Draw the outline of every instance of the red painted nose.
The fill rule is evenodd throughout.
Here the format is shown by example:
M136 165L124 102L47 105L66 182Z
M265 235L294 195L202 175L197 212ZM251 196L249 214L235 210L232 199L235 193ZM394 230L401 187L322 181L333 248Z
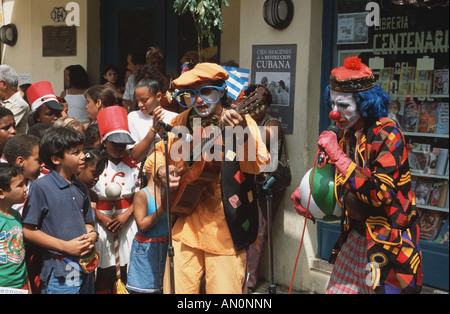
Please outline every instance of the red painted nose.
M340 119L340 115L339 111L331 111L329 115L329 117L331 120L338 121Z

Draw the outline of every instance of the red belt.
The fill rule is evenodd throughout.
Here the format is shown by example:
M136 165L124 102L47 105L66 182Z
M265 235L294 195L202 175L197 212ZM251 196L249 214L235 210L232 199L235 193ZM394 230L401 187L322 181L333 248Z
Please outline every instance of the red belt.
M136 233L135 238L138 242L145 243L152 242L150 243L157 242L164 242L168 241L168 237L167 236L163 237L154 238L150 238L140 234Z
M133 200L133 197L130 198L112 201L108 200L98 200L97 203L97 209L103 211L112 210L112 202L114 202L116 210L117 209L125 209L129 208Z

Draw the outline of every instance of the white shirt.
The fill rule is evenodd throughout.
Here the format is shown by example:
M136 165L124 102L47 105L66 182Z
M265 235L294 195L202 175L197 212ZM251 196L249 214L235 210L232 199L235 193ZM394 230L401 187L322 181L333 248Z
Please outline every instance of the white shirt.
M117 165L110 161L109 160L107 166L99 177L99 180L96 184L92 189L97 195L100 200L108 200L105 190L108 183L113 182L119 183L122 189L121 195L121 199L125 199L133 196L139 189L139 184L138 180L139 170L138 168L132 168L122 162Z
M17 92L8 99L2 102L7 109L11 110L14 115L15 123L16 124L15 128L18 134L24 134L27 132L28 124L28 117L31 111L30 106L25 100L21 97L20 92Z
M133 101L135 89L135 82L134 84L135 75L133 74L131 74L128 78L123 96L123 99L126 100Z
M67 114L71 117L81 122L81 123L85 123L90 122L89 116L88 116L86 108L87 101L84 95L85 94L69 94L68 91L65 97L64 97L67 102L68 106L68 110Z
M133 111L128 114L128 120L129 128L131 135L133 139L136 143L132 145L128 145L126 149L132 149L134 146L136 144L143 140L153 125L153 119L151 115L146 115L140 111ZM171 123L172 119L178 115L177 113L163 109L162 108L164 116L163 122L169 124ZM161 140L160 136L156 133L156 142L159 142ZM146 155L150 153L153 147L153 143L152 143Z

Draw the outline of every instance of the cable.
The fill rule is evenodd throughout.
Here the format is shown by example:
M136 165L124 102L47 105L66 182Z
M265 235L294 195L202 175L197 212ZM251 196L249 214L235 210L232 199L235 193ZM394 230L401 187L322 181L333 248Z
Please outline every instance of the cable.
M302 246L307 223L307 218L308 220L310 201L311 197L315 170L317 158L319 154L320 150L318 149L316 154L315 157L312 172L311 180L310 189L307 206L305 216L305 220L301 238L301 240L298 252L296 259L292 276L289 290L289 294L291 294L291 292L295 275L295 273L298 261Z

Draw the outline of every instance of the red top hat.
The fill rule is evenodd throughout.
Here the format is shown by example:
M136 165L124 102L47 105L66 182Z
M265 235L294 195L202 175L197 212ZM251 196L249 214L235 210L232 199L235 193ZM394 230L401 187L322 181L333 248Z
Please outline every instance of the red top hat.
M55 110L62 111L64 108L60 104L56 96L55 95L50 82L46 81L41 81L33 84L27 89L26 94L31 107L32 112L36 111L41 105L45 104L49 108Z
M109 106L99 112L97 116L97 121L101 140L102 144L105 139L111 142L119 144L134 144L135 142L132 138L129 130L128 123L127 110L120 106Z

